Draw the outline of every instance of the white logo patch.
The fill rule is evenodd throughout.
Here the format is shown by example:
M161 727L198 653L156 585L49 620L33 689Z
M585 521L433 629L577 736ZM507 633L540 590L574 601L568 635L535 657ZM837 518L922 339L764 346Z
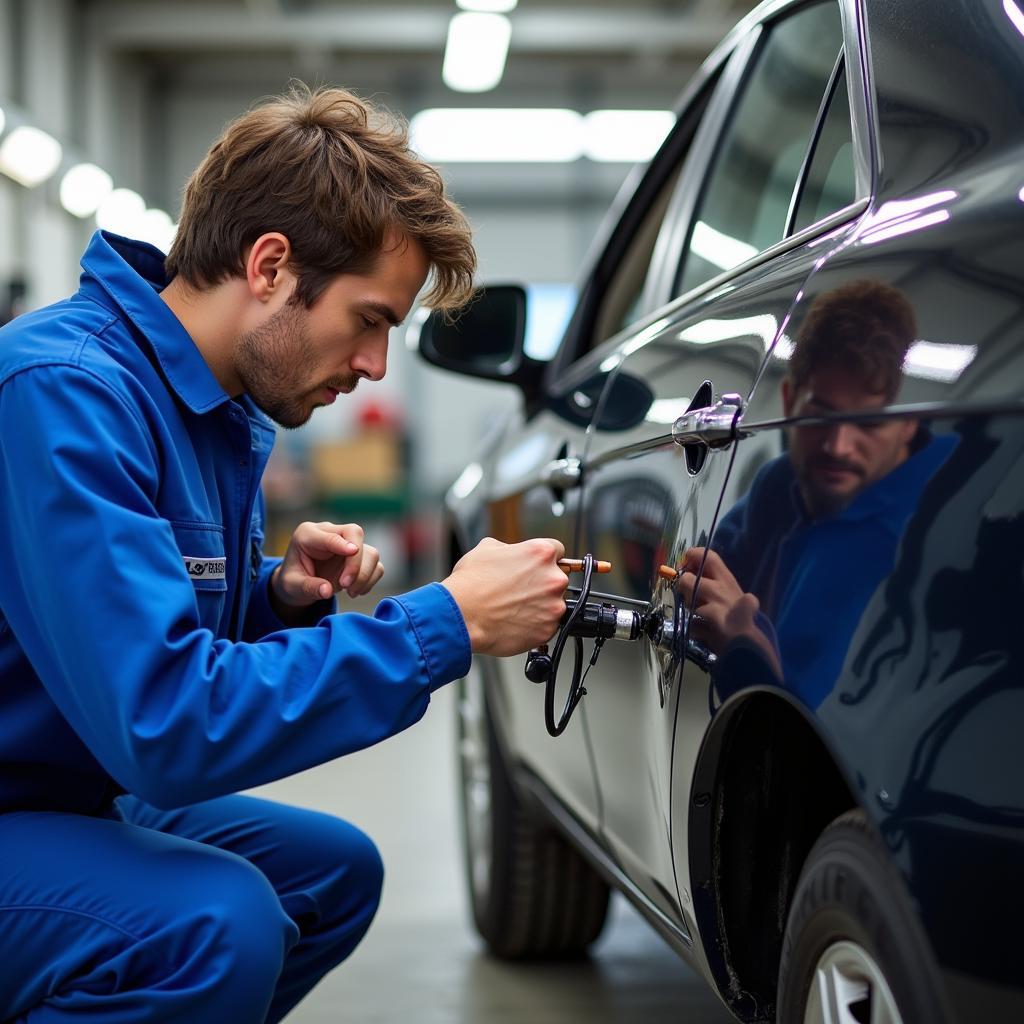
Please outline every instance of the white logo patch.
M223 557L215 558L184 557L184 561L187 572L195 580L226 580L226 561Z

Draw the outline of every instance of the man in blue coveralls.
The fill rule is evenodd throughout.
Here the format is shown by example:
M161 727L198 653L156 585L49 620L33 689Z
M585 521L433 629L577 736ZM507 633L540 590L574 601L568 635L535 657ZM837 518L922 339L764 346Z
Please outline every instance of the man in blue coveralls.
M832 690L858 622L873 592L893 567L899 542L925 485L951 452L951 438L934 436L913 418L843 419L843 414L871 412L892 405L901 387L904 359L916 335L916 318L910 304L897 288L864 278L824 293L812 304L798 336L781 392L786 418L834 417L831 422L801 424L788 430L788 450L762 467L744 496L717 525L710 550L694 548L687 552L679 590L697 614L691 632L719 656L715 685L723 700L735 686L761 681L782 683L815 709ZM694 574L704 560L699 589Z
M380 603L372 616L334 614L336 593L363 594L382 576L379 557L355 524L305 523L296 529L283 560L263 558L260 478L273 441L271 421L296 428L319 406L384 373L389 329L403 319L430 274L429 304L457 308L469 295L475 260L468 227L435 173L408 150L404 131L342 90L295 90L230 124L191 179L169 257L144 244L97 232L83 258L80 291L67 300L17 319L0 332L0 986L0 1019L37 1024L74 1021L244 1024L278 1020L355 947L373 919L382 881L381 861L371 841L351 825L324 815L231 794L376 743L418 720L435 689L467 672L471 651L510 656L550 639L565 608L558 541L484 542L460 560L447 580Z

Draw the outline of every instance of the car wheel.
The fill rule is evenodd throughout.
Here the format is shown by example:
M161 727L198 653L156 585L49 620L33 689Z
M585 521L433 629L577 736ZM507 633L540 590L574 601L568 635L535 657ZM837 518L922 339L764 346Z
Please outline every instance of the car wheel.
M474 667L468 677L458 683L458 722L462 823L466 872L473 915L477 929L493 953L504 958L561 958L579 955L601 934L609 901L609 887L585 860L556 833L529 813L512 787L496 736L479 671Z
M778 985L778 1024L915 1024L919 1021L940 1022L946 1019L936 981L926 966L931 960L923 935L904 894L902 883L881 842L860 810L841 815L825 829L806 860L791 906L784 937Z

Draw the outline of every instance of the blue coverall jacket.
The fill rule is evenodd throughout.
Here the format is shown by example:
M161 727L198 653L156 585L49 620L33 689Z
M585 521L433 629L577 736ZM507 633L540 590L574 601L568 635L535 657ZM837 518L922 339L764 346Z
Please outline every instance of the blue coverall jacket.
M157 293L166 284L161 253L144 244L97 232L84 256L80 291L67 300L18 318L0 332L0 811L23 808L97 812L123 790L159 807L184 805L279 778L377 742L418 720L435 688L467 672L471 649L461 613L446 589L436 583L381 603L373 616L331 614L333 601L310 608L309 626L285 629L268 604L268 580L277 560L264 558L260 479L274 439L273 426L245 397L233 401L220 387L191 338Z
M814 520L805 507L789 455L783 454L762 466L744 497L726 515L718 525L712 543L743 590L756 594L761 606L760 625L779 650L786 685L810 707L816 709L830 693L838 677L851 640L872 595L892 569L908 521L916 509L923 489L951 452L956 442L948 436L933 437L922 429L908 459L860 493L850 505L835 514ZM723 698L730 693L728 678L717 688Z

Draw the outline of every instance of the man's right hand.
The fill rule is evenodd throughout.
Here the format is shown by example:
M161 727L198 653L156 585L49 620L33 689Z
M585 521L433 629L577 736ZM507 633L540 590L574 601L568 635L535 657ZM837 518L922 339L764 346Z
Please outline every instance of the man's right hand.
M566 609L564 596L569 577L556 563L564 554L564 546L555 539L534 539L515 544L506 544L490 538L486 538L458 561L449 577L442 581L462 611L473 652L501 656L517 655L551 640Z

